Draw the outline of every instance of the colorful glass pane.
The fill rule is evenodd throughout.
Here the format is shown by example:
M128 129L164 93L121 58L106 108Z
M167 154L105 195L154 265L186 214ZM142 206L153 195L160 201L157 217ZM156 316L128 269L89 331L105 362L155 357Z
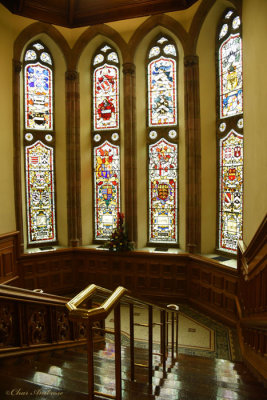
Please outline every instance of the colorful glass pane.
M94 103L93 107L94 111L94 130L107 130L119 128L119 71L117 67L106 64L94 70Z
M170 44L169 44L165 46L164 49L164 53L166 54L170 54L174 56L176 56L176 50L174 45Z
M155 57L156 56L160 54L160 48L157 46L155 46L151 48L149 54L149 58Z
M229 36L222 44L219 49L219 71L220 93L220 117L224 118L242 113L243 111L243 100L242 77L242 42L239 32L238 34Z
M34 47L38 50L44 49L44 46L43 45L39 43L35 43L34 45L33 43L33 47Z
M52 65L52 60L50 55L46 52L42 52L40 58L42 61L47 63L51 65Z
M239 28L239 27L241 23L240 17L238 16L234 18L232 24L233 29L235 29Z
M101 54L97 54L94 59L94 60L93 64L95 65L100 63L103 62L104 58L105 57Z
M220 198L219 221L219 248L222 250L236 253L238 240L242 239L242 231L243 199L243 136L238 134L232 129L225 138L220 140Z
M52 73L51 68L45 67L38 63L34 64L29 64L25 66L25 129L48 130L53 130L53 120L52 115L53 111L52 106Z
M149 126L163 126L174 125L177 123L176 116L176 60L169 58L161 57L148 63L148 98L149 120Z
M26 52L25 59L27 62L28 60L31 61L36 59L37 57L37 55L35 51L33 50L29 50Z
M113 145L107 141L99 146L94 148L94 185L95 207L95 239L105 240L109 238L117 224L117 215L120 210L120 151L119 146Z
M119 62L117 54L115 52L111 52L110 55L109 53L107 58L110 62L111 61L118 63Z
M53 164L53 148L45 145L40 141L38 141L32 145L25 148L26 166L26 182L27 204L28 236L28 240L30 244L37 243L41 243L45 241L56 241L55 212L55 188Z
M177 149L177 145L169 142L164 139L160 139L157 143L149 146L149 222L149 238L150 242L167 243L173 243L177 242L177 180L178 169Z
M220 39L226 35L228 31L228 24L224 24L221 29L219 36L219 40Z

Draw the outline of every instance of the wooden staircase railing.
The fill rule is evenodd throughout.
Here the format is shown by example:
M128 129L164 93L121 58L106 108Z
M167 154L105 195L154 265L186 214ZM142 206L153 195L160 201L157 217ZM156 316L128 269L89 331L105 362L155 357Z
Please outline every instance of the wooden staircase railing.
M166 307L159 306L129 295L129 291L123 287L120 286L113 292L93 284L86 288L65 305L70 310L69 317L73 320L86 320L88 336L88 392L89 400L93 400L95 395L118 400L122 400L121 355L121 304L127 304L129 308L130 358L130 377L133 382L135 379L135 367L143 367L148 369L148 384L152 385L153 369L153 355L160 356L163 373L166 374L166 361L170 350L172 362L174 363L178 356L178 334L179 308L176 304L171 304ZM114 335L115 351L115 396L108 394L95 391L94 386L94 361L93 356L94 352L93 343L93 330L100 330ZM148 365L135 363L134 348L134 326L148 327ZM94 296L94 295L110 295L100 306L88 309L77 307ZM148 308L148 319L147 323L134 323L134 306L136 305ZM114 330L99 328L93 326L93 322L103 320L114 310ZM160 326L160 353L153 353L153 326ZM153 322L153 309L158 309L160 312L160 322ZM171 336L170 344L169 341L169 336ZM169 325L171 330L169 335Z
M238 250L238 267L239 281L238 296L240 307L239 325L238 327L241 349L244 360L254 371L260 380L263 380L266 385L267 381L267 261L267 215L265 217L253 238L248 247L240 240Z
M0 358L15 356L61 348L71 347L75 345L80 345L86 342L86 327L84 323L80 321L73 322L69 320L67 311L65 305L69 298L52 295L44 293L4 285L0 285Z

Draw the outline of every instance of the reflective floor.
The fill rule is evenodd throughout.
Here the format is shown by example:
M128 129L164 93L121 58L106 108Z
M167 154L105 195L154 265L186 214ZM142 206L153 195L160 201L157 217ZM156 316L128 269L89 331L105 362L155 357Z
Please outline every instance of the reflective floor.
M130 382L129 347L122 346L122 394L124 400L150 400L154 399L163 400L267 400L267 390L263 388L240 362L232 362L227 360L206 358L180 354L174 365L167 363L166 373L163 373L162 368L159 364L159 356L154 356L154 363L155 367L152 387L147 384L146 368L136 367L136 382ZM78 347L72 349L40 354L25 358L21 357L16 359L0 362L0 399L25 399L42 400L46 399L77 400L88 399L87 380L87 356L85 347ZM115 395L114 345L110 343L95 346L94 369L95 391ZM135 363L147 363L147 355L145 349L138 348L135 353ZM95 396L98 400L103 398Z

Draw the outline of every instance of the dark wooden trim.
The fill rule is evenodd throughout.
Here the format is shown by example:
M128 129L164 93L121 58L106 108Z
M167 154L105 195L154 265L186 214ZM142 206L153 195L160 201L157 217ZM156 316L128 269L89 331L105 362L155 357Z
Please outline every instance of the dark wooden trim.
M125 186L124 190L125 196L125 208L126 222L129 240L136 243L137 241L137 176L136 145L136 84L135 65L132 63L123 63L123 72L124 78L123 82L124 86L124 144Z
M185 127L186 149L186 250L192 253L199 253L201 244L201 141L200 118L200 106L199 83L199 61L197 56L192 55L184 57L185 79Z
M266 245L267 241L267 214L266 214L261 224L250 242L243 255L246 259L249 264L252 262L255 257L257 253L259 253L262 248Z
M79 73L74 70L67 70L65 75L66 89L66 113L67 125L66 123L67 133L66 137L67 143L67 204L68 226L68 242L70 246L75 247L79 246L82 241L81 216L81 176L80 153L80 103L79 80Z
M113 0L111 5L110 1L103 1L96 2L92 0L85 2L75 2L72 0L61 1L59 5L52 0L46 0L46 2L27 2L15 0L1 0L1 3L13 13L29 18L36 19L47 23L73 28L126 19L139 17L167 12L183 10L188 8L198 0L140 0L137 2L132 2L128 0Z

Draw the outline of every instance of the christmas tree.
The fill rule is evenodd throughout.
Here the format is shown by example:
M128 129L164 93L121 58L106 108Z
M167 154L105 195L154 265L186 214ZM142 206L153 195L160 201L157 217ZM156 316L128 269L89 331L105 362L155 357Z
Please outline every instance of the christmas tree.
M105 247L109 249L111 251L117 251L115 252L124 251L129 251L133 249L133 245L132 244L128 239L128 237L124 223L124 214L118 212L117 219L117 226L114 230L110 238L110 240L106 243Z

